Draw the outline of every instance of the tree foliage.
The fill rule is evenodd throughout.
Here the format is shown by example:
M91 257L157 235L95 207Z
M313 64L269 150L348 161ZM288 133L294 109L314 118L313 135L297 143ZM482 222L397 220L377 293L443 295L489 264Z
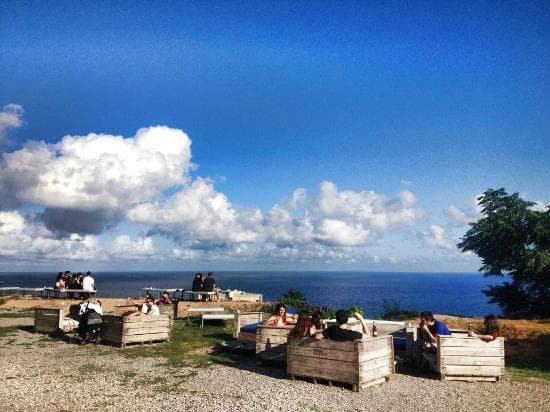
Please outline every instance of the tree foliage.
M510 195L502 188L497 190L489 189L477 199L482 209L482 218L474 223L470 223L471 227L457 246L464 251L472 251L482 258L483 266L479 269L488 276L509 274L511 280L499 285L494 285L483 291L490 299L490 302L498 304L505 315L519 317L550 317L550 207L543 211L532 210L534 203L521 199L517 193Z

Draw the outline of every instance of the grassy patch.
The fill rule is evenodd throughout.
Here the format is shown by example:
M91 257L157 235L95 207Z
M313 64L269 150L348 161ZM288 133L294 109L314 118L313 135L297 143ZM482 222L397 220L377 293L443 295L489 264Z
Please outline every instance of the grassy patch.
M34 317L34 313L31 311L18 311L14 312L6 312L0 313L0 318L30 318Z
M228 357L208 354L209 349L214 347L226 339L231 338L230 330L222 326L206 325L202 329L195 325L187 325L183 320L175 320L170 341L164 344L132 346L128 347L120 352L125 356L129 358L146 357L158 357L166 359L166 366L173 367L188 366L201 367L205 367L214 362L221 363L232 362L236 361Z
M550 372L534 368L525 368L511 367L507 367L506 370L510 373L512 377L521 380L526 380L534 378L539 379L545 380L550 382Z
M18 329L16 326L9 326L5 327L0 327L0 338L2 338L10 336L14 334Z

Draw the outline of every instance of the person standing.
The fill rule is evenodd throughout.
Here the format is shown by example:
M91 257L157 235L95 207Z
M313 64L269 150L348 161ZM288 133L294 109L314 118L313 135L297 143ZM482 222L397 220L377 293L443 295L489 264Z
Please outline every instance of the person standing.
M96 290L95 281L90 271L88 271L84 277L82 281L82 289L85 291L94 291Z

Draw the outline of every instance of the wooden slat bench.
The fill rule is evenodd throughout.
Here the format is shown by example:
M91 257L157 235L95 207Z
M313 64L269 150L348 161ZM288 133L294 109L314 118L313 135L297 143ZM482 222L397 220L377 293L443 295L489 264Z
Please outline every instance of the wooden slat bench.
M462 334L457 335L443 336L437 336L437 353L424 353L423 357L426 363L432 370L438 374L441 380L486 381L498 381L505 371L504 350L504 338L498 338L493 341L487 342L475 337L469 337Z
M286 351L287 343L287 339L294 325L288 325L279 327L264 325L259 325L256 331L256 357L261 360L270 361L286 361L287 349Z
M327 380L330 386L333 382L339 382L351 384L354 391L358 391L365 387L380 384L389 380L391 376L395 371L392 336L381 336L374 338L366 338L361 340L349 342L338 342L325 339L319 341L312 338L295 338L289 337L287 349L287 371L292 379L299 376L312 378L315 383L317 379Z
M124 347L128 344L137 343L149 343L167 341L170 337L172 325L172 321L167 315L155 316L127 316L125 317L113 315L103 315L103 324L101 330L101 338L103 342L119 346Z

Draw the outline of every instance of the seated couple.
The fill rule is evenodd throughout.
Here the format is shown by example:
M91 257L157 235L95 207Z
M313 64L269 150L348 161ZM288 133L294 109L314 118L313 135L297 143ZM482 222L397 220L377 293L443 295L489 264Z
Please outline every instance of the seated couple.
M420 315L420 322L419 326L421 330L422 349L434 351L437 345L436 335L452 335L445 323L439 320L435 319L432 312L422 312ZM484 331L480 335L470 330L468 336L473 337L477 337L485 341L491 341L500 336L500 330L497 319L494 315L485 316L484 323Z
M326 339L343 342L356 340L372 336L365 321L361 314L355 312L354 317L359 320L362 326L363 333L351 330L348 321L348 313L344 310L338 310L336 313L336 320L337 324L329 327L325 330L321 330L320 315L317 311L319 317L317 326L314 322L316 321L315 313L310 320L308 315L300 314L295 328L291 331L290 336L299 337L315 337L315 339Z

